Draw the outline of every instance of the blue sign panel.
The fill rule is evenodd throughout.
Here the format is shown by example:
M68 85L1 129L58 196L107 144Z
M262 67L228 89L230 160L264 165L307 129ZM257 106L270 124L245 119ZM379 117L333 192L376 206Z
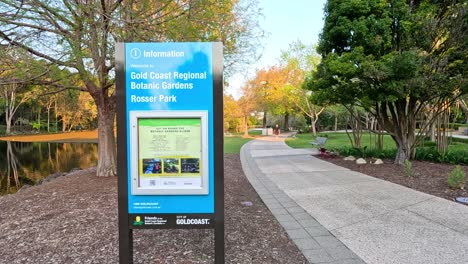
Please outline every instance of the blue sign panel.
M128 132L126 142L129 147L128 165L128 214L163 214L178 213L209 214L214 213L214 197L213 88L213 72L212 43L125 43L126 124Z

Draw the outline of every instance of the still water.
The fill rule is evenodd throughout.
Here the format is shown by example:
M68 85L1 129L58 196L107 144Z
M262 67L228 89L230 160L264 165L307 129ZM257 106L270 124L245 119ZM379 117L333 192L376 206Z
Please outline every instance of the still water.
M13 193L25 185L33 185L49 175L59 172L67 172L75 168L85 169L97 165L97 143L71 143L25 142L10 142L0 141L0 195Z

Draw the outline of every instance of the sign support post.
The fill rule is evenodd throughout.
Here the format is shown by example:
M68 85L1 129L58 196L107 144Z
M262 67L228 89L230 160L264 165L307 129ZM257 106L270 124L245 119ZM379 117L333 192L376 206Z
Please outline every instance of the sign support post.
M126 179L126 172L128 167L126 162L118 162L118 193L119 243L119 264L133 264L133 230L129 228L128 209L128 199L127 195L128 185ZM119 120L126 115L126 109L125 70L125 51L122 43L116 43L116 70L116 98L118 107L116 112L117 120ZM126 161L127 157L127 144L118 145L117 158L118 161ZM127 138L127 129L122 122L117 122L117 139L122 139Z
M211 43L194 42L190 43L116 43L117 144L118 174L119 259L121 264L133 263L133 229L213 228L215 240L215 263L220 264L225 261L224 234L224 175L223 152L223 88L222 43Z
M214 56L214 81L213 79L214 87L213 94L214 116L214 147L215 157L224 157L224 139L223 102L223 80L222 71L223 73L222 48L221 43L215 43L213 49L215 54L221 54L218 56ZM224 264L225 260L224 229L224 158L218 158L214 165L215 169L215 175L222 175L222 177L217 177L215 181L215 219L216 217L215 226L215 264Z

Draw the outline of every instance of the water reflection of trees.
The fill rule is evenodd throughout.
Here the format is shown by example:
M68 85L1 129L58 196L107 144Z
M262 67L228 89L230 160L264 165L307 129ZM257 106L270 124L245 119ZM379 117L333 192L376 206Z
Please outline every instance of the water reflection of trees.
M5 190L8 194L10 192L14 192L17 190L21 187L19 179L18 170L18 161L14 153L13 148L11 142L7 142L6 149L6 164L7 164L5 173L2 173L2 179L0 182L0 188L1 190ZM5 178L5 187L3 187L3 182L4 182L3 178ZM12 186L11 180L15 181L14 182L14 186Z
M97 165L97 144L87 143L44 143L4 142L0 142L0 153L7 153L3 158L0 154L0 193L12 193L16 191L24 184L33 184L51 174L58 172L67 172L74 168L86 168Z

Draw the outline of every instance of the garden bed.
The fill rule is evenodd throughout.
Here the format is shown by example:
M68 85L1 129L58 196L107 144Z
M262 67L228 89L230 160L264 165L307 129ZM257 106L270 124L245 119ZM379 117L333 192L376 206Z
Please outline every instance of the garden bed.
M343 157L338 157L321 157L325 160L334 164L378 178L414 189L426 193L443 198L454 201L456 197L468 197L468 191L460 189L455 190L450 188L447 183L448 174L456 167L454 165L421 161L412 161L412 176L407 176L403 166L394 164L392 160L384 160L384 164L379 165L371 164L365 164L359 165L352 161L347 161L343 160ZM468 176L468 166L459 166L464 170L466 175Z

